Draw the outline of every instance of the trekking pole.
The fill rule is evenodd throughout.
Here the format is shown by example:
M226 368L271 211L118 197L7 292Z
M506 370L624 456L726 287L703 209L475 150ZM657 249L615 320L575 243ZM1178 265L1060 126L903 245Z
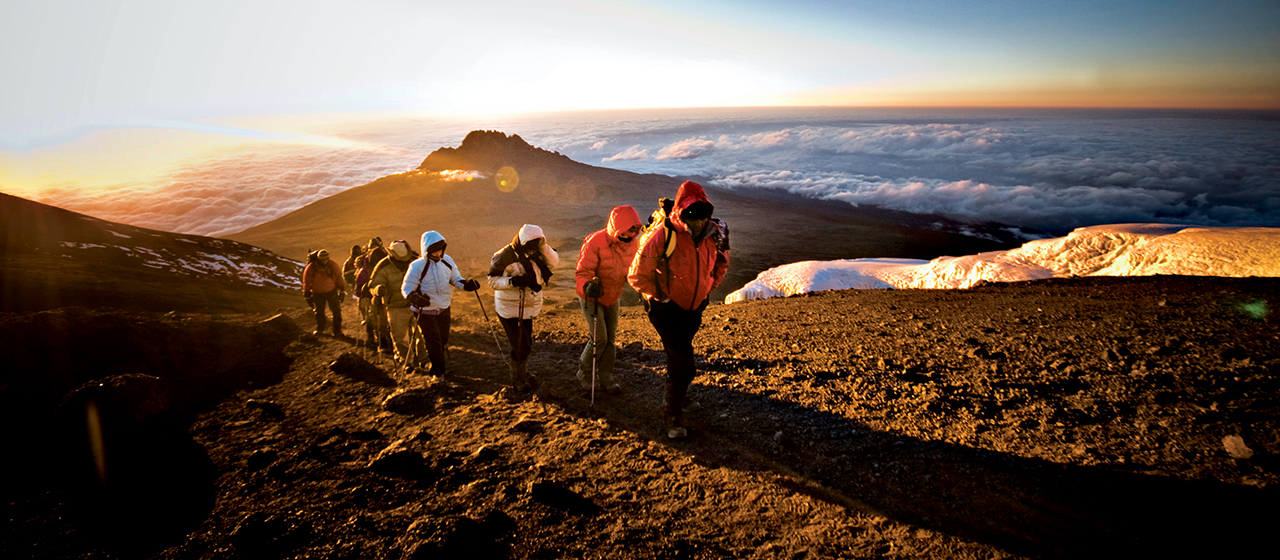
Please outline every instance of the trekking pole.
M410 362L414 363L415 368L419 357L418 352L418 346L423 337L420 324L415 320L410 322L409 333L409 346L406 350L404 359L401 365L402 374L407 374L410 368Z
M593 302L594 308L591 335L592 357L592 377L591 400L591 406L594 410L595 400L595 394L599 353L598 338L598 332L597 334L600 307L598 300Z
M520 290L520 295L517 320L518 336L516 344L523 345L524 343L524 323L525 295L525 288L521 287ZM517 352L513 344L513 355Z
M502 348L492 323L487 315L483 302L477 289L475 293L485 319L485 321L495 341L495 343L500 355L503 359L505 364L510 368L510 363L506 352Z

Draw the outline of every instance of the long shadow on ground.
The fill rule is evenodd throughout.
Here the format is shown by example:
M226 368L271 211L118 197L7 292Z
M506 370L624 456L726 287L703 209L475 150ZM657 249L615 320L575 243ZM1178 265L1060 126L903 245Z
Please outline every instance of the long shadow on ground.
M878 431L851 419L756 394L714 386L696 385L692 393L702 406L688 414L692 432L688 441L671 442L661 435L657 417L663 379L644 366L661 372L666 356L654 350L626 350L619 353L619 369L628 394L623 398L598 397L594 410L568 368L580 345L537 341L533 363L543 356L543 392L573 413L585 416L603 415L645 437L664 442L707 463L748 470L765 468L793 478L799 489L826 500L1030 557L1207 557L1262 549L1280 518L1275 508L1277 492L1210 481L1193 481L1052 462ZM636 375L623 366L629 360L644 368Z

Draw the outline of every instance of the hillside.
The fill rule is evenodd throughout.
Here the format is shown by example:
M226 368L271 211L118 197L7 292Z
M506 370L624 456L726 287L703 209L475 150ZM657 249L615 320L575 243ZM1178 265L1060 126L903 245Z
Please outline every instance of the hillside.
M591 401L571 375L586 335L575 301L554 296L537 321L531 369L543 382L534 393L514 393L476 298L456 298L449 376L404 375L389 359L360 352L350 341L301 334L287 322L307 323L301 308L260 324L267 315L209 318L56 311L0 320L4 339L48 340L94 332L99 345L67 344L61 359L95 365L81 376L140 371L170 380L178 396L200 378L225 399L212 406L178 398L166 417L156 405L122 407L145 420L118 428L139 452L117 469L123 481L108 494L60 484L50 475L77 463L58 459L69 454L38 420L48 412L25 409L20 433L32 438L19 454L24 483L5 486L11 530L0 536L0 555L17 558L778 558L1097 558L1241 556L1270 548L1280 470L1280 329L1264 310L1280 296L1277 279L1154 277L1069 279L987 285L968 290L849 290L710 307L695 346L701 358L689 439L674 443L661 435L658 414L664 358L657 338L638 307L623 308L618 371L625 394ZM261 356L260 362L167 359L184 333L198 333L218 356ZM148 383L113 378L107 385L149 395ZM186 430L159 429L175 416Z
M665 359L660 342L638 304L621 308L617 375L625 393L592 400L573 375L586 331L569 279L579 237L602 226L608 208L624 200L645 212L680 181L589 167L496 132L476 132L458 147L435 151L418 170L358 187L226 240L144 230L1 195L4 311L0 316L0 419L9 430L0 558L521 558L1097 558L1242 556L1272 547L1280 476L1280 330L1272 312L1280 295L1280 279L1165 276L1057 279L980 285L968 290L847 290L709 306L695 344L701 373L691 392L689 439L673 442L661 433L659 413ZM422 229L440 229L466 276L481 274L490 254L527 221L542 224L563 256L536 327L530 369L542 382L532 393L511 391L490 291L455 294L447 376L406 375L390 358L360 349L357 340L314 336L295 284L305 249L360 244L372 235L417 239ZM940 231L959 224L764 191L711 191L734 236L732 289L772 263L865 256L936 257L939 253L972 254L1001 243ZM343 314L358 317L353 300Z
M449 241L449 252L467 276L485 273L492 253L508 242L523 223L540 224L561 256L561 278L569 278L583 237L603 227L611 207L631 204L644 218L656 208L659 197L674 197L682 178L639 174L590 166L527 144L518 136L492 131L474 131L456 148L440 148L428 156L417 170L387 177L316 202L280 218L227 237L301 260L308 250L325 247L333 254L347 255L352 245L363 245L372 237L409 240L416 246L423 232L434 228ZM865 257L933 258L942 255L960 255L1013 247L1017 241L1000 228L964 225L945 218L858 207L841 202L816 200L768 189L727 190L707 188L718 215L730 225L734 263L725 282L715 294L717 298L741 287L765 269L794 261ZM957 232L977 230L989 237L981 238Z
M96 306L113 305L135 310L222 313L244 312L293 304L300 285L301 264L256 247L221 239L164 232L115 223L0 193L0 277L0 312L28 312L68 306Z

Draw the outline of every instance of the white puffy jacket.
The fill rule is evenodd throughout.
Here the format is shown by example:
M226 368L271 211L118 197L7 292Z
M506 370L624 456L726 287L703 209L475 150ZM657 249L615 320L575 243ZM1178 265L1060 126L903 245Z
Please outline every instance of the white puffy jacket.
M525 267L519 262L511 262L502 269L499 275L491 268L488 283L495 292L495 306L498 316L508 319L519 317L530 320L540 313L543 301L542 291L535 292L530 289L511 284L511 278L526 274ZM532 239L545 238L541 229L537 225L526 224L520 230L516 240L520 245ZM553 269L559 264L558 253L544 242L541 246L541 251L549 268ZM549 279L543 277L537 266L533 266L533 272L539 284L545 285ZM498 262L500 256L509 246L494 253L494 263ZM520 312L523 305L523 316Z
M403 296L408 298L409 294L418 289L430 298L429 304L421 309L411 306L411 311L418 312L424 310L440 310L448 308L451 302L452 288L463 288L464 280L452 258L446 253L440 261L434 261L429 257L427 248L436 243L444 240L444 236L433 230L423 233L421 240L422 257L411 262L405 274L401 290Z

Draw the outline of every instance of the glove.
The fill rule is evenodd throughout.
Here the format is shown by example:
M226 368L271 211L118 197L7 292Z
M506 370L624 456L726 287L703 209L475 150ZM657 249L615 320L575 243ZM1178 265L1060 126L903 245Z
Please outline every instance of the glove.
M406 298L410 305L419 309L424 308L430 305L430 297L419 291L414 291L409 294L407 298Z
M519 276L514 276L510 278L510 285L518 287L532 288L537 285L537 282L532 275L521 275Z
M314 300L314 295L310 292L304 292L304 299L306 303L309 308L314 309L315 305Z
M474 291L479 290L480 284L477 280L473 279L468 279L463 281L463 289L466 291Z
M598 278L597 279L593 279L584 285L584 294L589 298L600 298L603 294L603 288Z

